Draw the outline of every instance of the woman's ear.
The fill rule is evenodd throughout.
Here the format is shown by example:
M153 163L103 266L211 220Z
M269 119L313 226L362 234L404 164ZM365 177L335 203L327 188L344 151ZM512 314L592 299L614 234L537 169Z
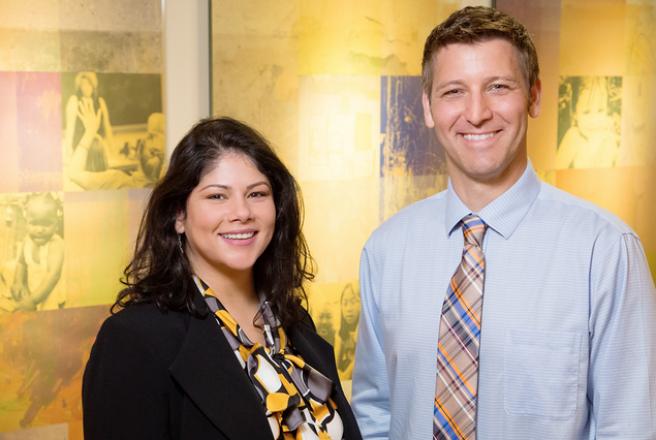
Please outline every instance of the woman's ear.
M186 216L184 212L180 211L176 216L175 223L175 229L178 234L183 234L185 231L185 220Z

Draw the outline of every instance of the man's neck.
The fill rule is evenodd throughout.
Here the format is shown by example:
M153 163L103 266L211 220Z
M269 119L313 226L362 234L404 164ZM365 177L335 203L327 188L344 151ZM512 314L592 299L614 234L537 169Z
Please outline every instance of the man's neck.
M451 179L452 187L460 199L471 212L478 212L504 193L516 183L521 177L525 171L529 161L526 159L510 167L501 174L491 179L480 180L476 180L453 177Z

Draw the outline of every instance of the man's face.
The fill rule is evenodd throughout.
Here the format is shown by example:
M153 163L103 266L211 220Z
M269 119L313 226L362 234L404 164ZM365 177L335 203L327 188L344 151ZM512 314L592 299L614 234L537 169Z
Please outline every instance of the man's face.
M527 116L537 117L539 110L540 86L539 81L529 90L526 77L523 71L519 53L509 41L498 38L472 44L451 44L439 49L433 59L433 81L430 97L424 92L423 99L425 124L434 130L438 140L445 150L449 175L457 189L476 183L490 185L505 189L513 184L524 171L526 164L526 146Z

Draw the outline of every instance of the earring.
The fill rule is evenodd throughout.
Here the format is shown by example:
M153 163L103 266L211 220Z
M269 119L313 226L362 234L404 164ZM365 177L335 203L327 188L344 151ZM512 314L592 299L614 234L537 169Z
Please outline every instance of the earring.
M177 235L178 245L179 249L182 255L183 254L184 256L184 249L182 241L182 235L184 234L179 234Z

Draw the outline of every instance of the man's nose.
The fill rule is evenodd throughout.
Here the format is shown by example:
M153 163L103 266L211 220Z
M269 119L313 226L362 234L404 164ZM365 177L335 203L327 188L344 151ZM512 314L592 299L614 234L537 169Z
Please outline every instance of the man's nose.
M488 101L488 97L481 93L473 93L468 98L465 111L465 117L469 123L475 126L479 126L486 121L492 118L492 111Z

